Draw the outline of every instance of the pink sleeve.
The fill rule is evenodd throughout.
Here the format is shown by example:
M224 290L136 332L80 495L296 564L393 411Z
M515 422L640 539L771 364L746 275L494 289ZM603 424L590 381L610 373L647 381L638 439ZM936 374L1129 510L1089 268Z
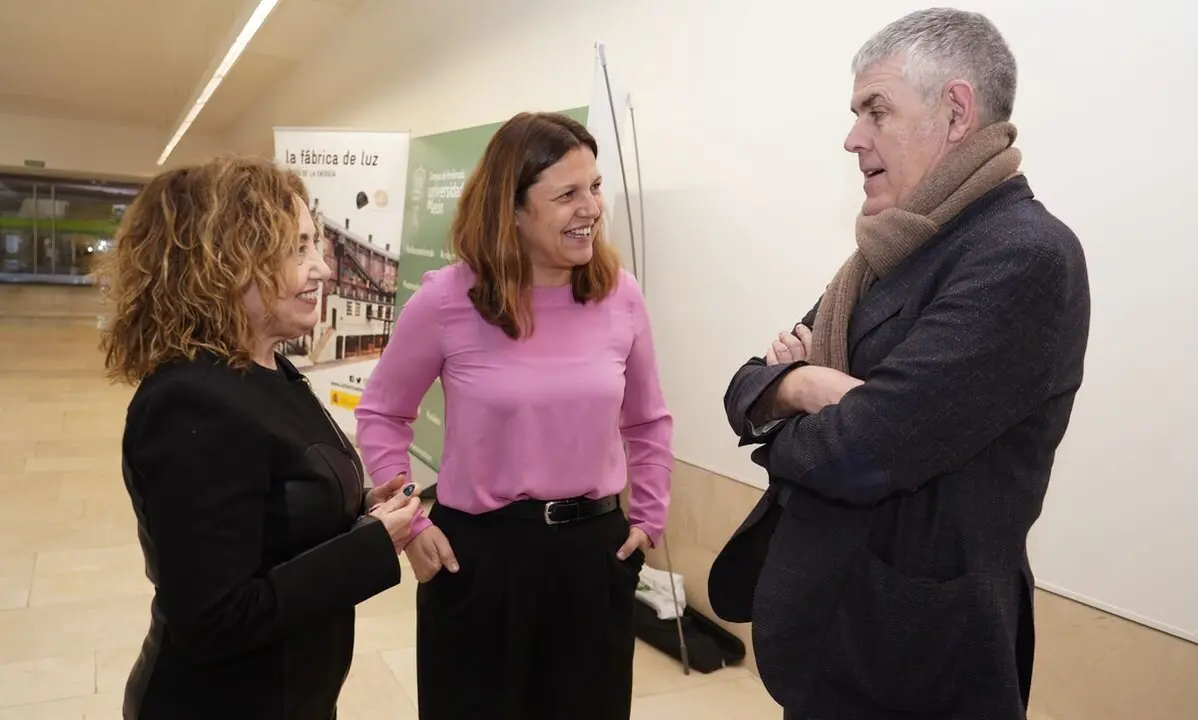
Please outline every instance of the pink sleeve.
M418 510L411 523L409 533L409 538L415 537L432 525L431 521L423 512L423 508Z
M360 402L355 411L357 426L356 437L368 474L379 483L400 475L410 475L410 458L408 452L413 440L412 426L420 404L435 378L440 374L444 359L441 305L442 290L438 270L424 274L421 286L405 304L397 315L395 327L381 358L370 376ZM412 527L423 529L427 522L419 517Z
M629 514L631 524L644 530L653 544L657 545L664 530L669 506L671 477L674 459L672 453L673 419L667 408L660 383L649 318L643 296L634 278L627 274L622 280L628 284L635 335L626 366L626 387L623 405L621 430L628 447L630 483L630 503Z

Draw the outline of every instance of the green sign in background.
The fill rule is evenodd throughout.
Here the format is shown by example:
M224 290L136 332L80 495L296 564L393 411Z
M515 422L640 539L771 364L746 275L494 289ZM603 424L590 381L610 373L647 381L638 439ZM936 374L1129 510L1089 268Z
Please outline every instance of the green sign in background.
M424 273L451 263L454 259L449 243L449 232L462 188L484 152L487 144L502 122L413 138L410 143L406 202L396 301L396 313L402 313L402 307L418 288ZM439 378L423 399L413 426L414 438L410 453L434 471L440 470L443 447L444 397ZM562 111L581 123L586 123L587 107Z

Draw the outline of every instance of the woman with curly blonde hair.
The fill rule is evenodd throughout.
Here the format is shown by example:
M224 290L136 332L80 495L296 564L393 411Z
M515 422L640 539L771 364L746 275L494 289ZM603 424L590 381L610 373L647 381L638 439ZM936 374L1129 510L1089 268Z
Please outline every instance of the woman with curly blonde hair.
M220 158L205 164L166 171L148 184L124 216L115 249L98 270L113 309L102 343L109 377L138 386L128 410L122 447L124 479L138 522L138 532L154 592L149 631L126 686L125 718L285 718L330 720L353 655L354 605L400 582L399 562L418 503L413 487L398 480L365 492L360 458L298 372L275 348L310 331L318 320L322 285L331 274L318 248L319 235L300 179L264 160Z

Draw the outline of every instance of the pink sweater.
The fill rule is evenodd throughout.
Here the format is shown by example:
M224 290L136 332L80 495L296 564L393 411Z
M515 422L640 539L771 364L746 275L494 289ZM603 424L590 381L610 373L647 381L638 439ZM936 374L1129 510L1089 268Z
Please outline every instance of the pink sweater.
M445 398L444 445L437 490L438 503L475 515L523 499L552 500L583 496L594 498L620 493L627 482L631 483L629 517L656 545L666 522L672 463L672 418L664 404L645 301L634 278L622 270L616 290L601 303L576 304L569 286L532 288L535 330L531 336L515 342L481 318L466 296L475 276L467 266L457 263L425 274L421 286L399 313L394 332L357 408L357 438L368 472L379 482L409 473L413 423L419 404L436 377L440 376ZM422 515L413 524L413 536L430 525Z

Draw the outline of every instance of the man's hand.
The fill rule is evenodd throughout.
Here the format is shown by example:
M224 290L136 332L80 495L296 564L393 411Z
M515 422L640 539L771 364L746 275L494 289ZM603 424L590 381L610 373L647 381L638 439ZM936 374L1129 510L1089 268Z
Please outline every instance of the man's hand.
M787 374L782 380L777 392L783 405L805 414L816 414L829 405L838 404L849 391L863 384L862 381L830 368L814 365L801 367Z
M812 345L812 329L802 323L797 323L790 333L782 332L767 351L764 358L766 366L788 365L794 362L803 362L808 359ZM794 404L793 391L788 395L783 385L780 385L770 393L759 400L752 409L749 418L754 427L758 427L799 414L801 410ZM790 376L796 374L791 371Z
M807 360L811 349L812 331L801 323L796 325L791 332L781 332L765 354L765 361L767 366L803 361Z
M644 552L648 549L650 544L647 534L638 527L632 527L627 540L617 552L618 559L625 560L638 548Z
M459 566L450 544L443 532L434 525L427 528L409 541L404 551L407 555L418 583L428 582L443 568L452 573L458 572Z

